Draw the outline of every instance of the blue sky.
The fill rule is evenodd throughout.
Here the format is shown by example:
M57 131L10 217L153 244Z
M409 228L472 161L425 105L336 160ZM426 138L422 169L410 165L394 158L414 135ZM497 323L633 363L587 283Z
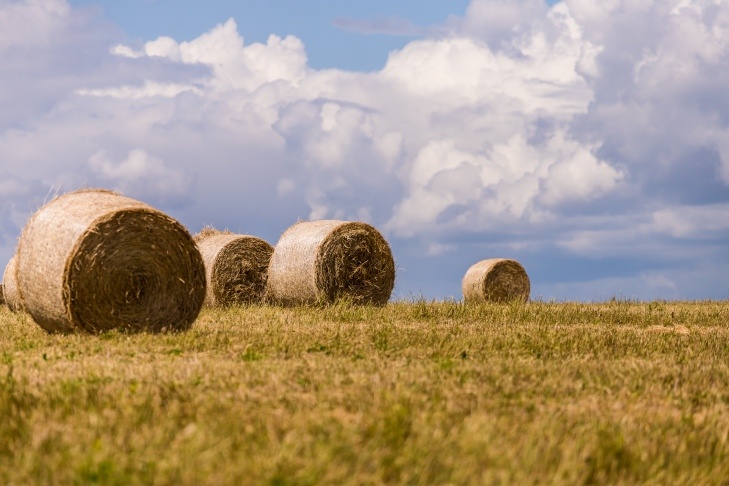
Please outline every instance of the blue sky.
M552 5L541 0L503 0L360 2L265 2L0 0L0 247L0 262L11 259L19 233L32 212L55 194L86 186L109 187L163 209L195 232L207 224L262 237L273 243L297 219L362 219L378 227L391 242L398 269L395 297L460 298L460 280L468 267L480 259L499 257L519 259L531 277L533 298L565 300L729 298L729 56L729 4L722 0L566 0Z
M389 51L402 47L415 33L407 27L425 27L441 23L450 15L463 15L468 5L468 0L408 0L363 2L359 1L319 0L304 2L293 0L264 0L250 1L222 0L205 2L198 0L142 0L112 1L72 0L72 5L100 8L104 16L118 26L131 39L147 41L163 35L182 40L194 38L218 23L234 18L246 42L265 42L271 33L281 36L294 35L303 40L307 47L310 66L316 68L334 67L353 70L375 70L383 66ZM390 29L392 35L385 35L376 29L377 24ZM363 31L368 28L371 35L363 35Z

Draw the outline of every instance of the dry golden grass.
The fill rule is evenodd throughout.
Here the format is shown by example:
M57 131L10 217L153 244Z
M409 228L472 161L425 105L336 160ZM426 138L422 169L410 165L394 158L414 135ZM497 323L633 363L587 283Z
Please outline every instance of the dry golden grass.
M338 305L322 308L235 307L227 310L205 309L189 332L174 334L47 335L26 316L0 309L0 482L4 484L540 484L724 484L729 470L729 302L653 303L615 302L601 304L543 303L469 306L415 301L376 307Z

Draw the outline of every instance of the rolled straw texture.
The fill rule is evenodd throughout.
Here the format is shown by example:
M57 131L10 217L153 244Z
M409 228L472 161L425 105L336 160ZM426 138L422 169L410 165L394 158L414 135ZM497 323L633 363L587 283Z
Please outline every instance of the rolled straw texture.
M395 282L395 265L389 245L380 233L373 226L360 222L349 222L333 220L300 222L287 229L275 246L268 272L268 295L273 301L286 305L294 305L314 303L330 303L343 298L355 304L384 305L389 299Z
M204 261L207 286L205 301L206 306L225 306L254 303L263 301L265 293L268 268L273 249L269 243L257 237L226 232L212 232L208 230L207 234L203 233L195 237Z
M462 289L464 301L476 303L485 302L503 302L520 301L525 302L529 299L530 291L530 282L527 274L522 265L514 259L488 259L476 263L468 269L462 281Z
M24 310L22 299L17 284L17 255L14 255L7 264L3 275L2 292L5 303L10 310L14 312L19 312Z
M40 326L50 332L65 332L77 330L97 332L115 329L142 331L184 330L190 327L199 313L205 296L205 276L202 258L191 236L181 224L163 213L143 203L108 191L85 190L75 192L56 198L34 214L21 234L18 252L18 285L26 309Z

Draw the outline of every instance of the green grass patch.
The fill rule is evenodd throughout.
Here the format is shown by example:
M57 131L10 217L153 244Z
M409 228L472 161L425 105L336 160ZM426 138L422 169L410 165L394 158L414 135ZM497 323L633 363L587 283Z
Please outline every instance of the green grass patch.
M729 476L729 302L611 302L590 304L533 302L528 304L465 306L459 302L397 302L381 308L335 305L321 309L257 306L204 311L190 331L177 334L46 335L27 315L0 310L0 482L7 484L705 484L723 484Z

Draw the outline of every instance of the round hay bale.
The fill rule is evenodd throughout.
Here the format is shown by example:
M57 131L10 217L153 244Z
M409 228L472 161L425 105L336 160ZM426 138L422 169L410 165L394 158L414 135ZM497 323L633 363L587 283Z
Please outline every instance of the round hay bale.
M2 288L2 292L5 303L10 310L14 312L19 312L24 310L24 306L22 300L17 284L17 253L9 261L4 270Z
M326 304L343 298L355 304L384 305L389 299L395 282L395 265L389 245L380 233L367 223L330 220L308 222L300 222L287 229L276 244L268 271L268 296L275 302L287 305L315 303Z
M479 303L484 302L495 302L528 301L530 293L530 283L527 273L519 262L509 259L487 259L472 265L467 271L462 281L462 291L465 302Z
M18 250L18 286L26 309L40 326L50 332L67 332L77 330L99 332L114 329L152 332L186 330L191 326L201 309L205 294L205 272L201 255L190 234L180 223L161 212L143 203L108 191L98 190L82 190L56 198L34 214L22 232Z
M217 231L207 228L194 237L204 260L207 285L205 304L209 306L227 306L260 302L264 299L269 261L273 252L273 247L265 241L257 237Z

